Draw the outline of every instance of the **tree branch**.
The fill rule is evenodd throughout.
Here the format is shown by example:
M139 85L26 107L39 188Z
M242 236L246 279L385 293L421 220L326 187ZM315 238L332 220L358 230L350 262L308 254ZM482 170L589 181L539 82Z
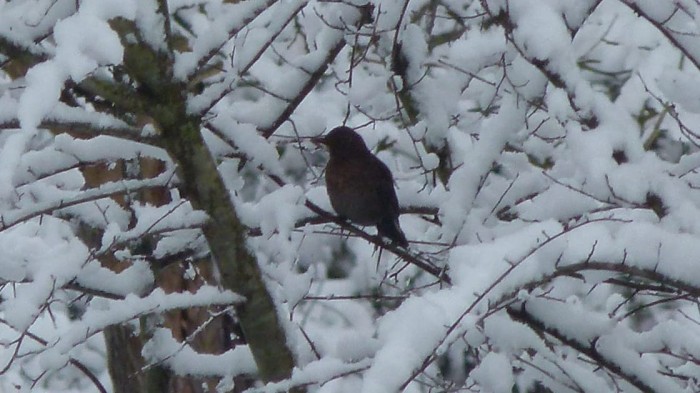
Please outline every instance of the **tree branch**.
M524 302L520 308L508 307L506 310L509 316L514 320L522 323L541 334L548 334L570 347L585 355L594 361L596 365L604 368L620 377L643 392L656 392L656 390L640 379L637 375L627 372L628 368L624 368L613 361L600 354L596 348L597 339L590 343L582 343L572 338L570 338L555 328L547 326L526 310L526 302Z

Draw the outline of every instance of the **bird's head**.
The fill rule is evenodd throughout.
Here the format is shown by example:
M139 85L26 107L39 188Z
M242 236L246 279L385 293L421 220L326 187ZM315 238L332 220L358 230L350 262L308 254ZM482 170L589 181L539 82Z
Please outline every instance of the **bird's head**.
M339 157L352 156L369 152L369 151L361 136L350 128L345 126L341 126L333 129L325 136L314 138L314 143L322 144L326 146L332 156Z

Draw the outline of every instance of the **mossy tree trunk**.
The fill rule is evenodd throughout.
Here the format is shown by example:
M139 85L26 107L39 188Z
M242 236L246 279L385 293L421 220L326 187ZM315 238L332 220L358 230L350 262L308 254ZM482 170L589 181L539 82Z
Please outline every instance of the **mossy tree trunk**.
M294 357L287 344L286 336L272 298L268 291L256 259L246 246L245 229L240 220L219 172L214 158L205 143L201 131L201 119L188 113L186 107L187 85L175 79L172 74L172 53L163 52L150 47L141 40L134 42L133 37L138 37L138 29L130 21L118 20L113 23L113 28L120 33L125 50L124 65L126 73L141 86L136 100L130 96L117 96L117 102L128 103L128 107L142 109L140 114L154 120L154 125L162 134L163 145L176 163L181 195L189 200L195 209L200 209L208 214L209 219L203 230L213 258L219 265L222 287L245 297L245 301L235 307L237 316L246 341L250 348L263 381L275 381L290 377L294 364Z
M78 106L76 97L83 99L95 110L105 112L124 120L137 129L147 124L159 131L160 135L142 139L147 143L156 140L169 154L177 166L178 185L181 195L189 200L193 207L207 213L210 218L203 231L211 252L211 260L217 263L221 276L220 286L245 297L245 301L235 306L237 321L258 367L260 377L264 382L277 381L289 377L294 366L294 359L273 300L268 291L255 257L246 246L245 228L240 221L217 167L217 162L208 149L201 134L202 118L188 113L186 108L187 84L174 78L172 70L174 53L173 40L167 26L167 2L161 1L159 10L164 17L163 36L168 39L166 49L150 47L133 21L118 19L111 20L111 27L120 35L124 50L124 63L113 67L114 79L91 75L79 83L67 82L60 100L70 106ZM105 329L110 371L116 392L190 391L174 388L169 371L159 366L147 368L140 352L146 336L134 335L127 325L116 325ZM0 53L18 53L2 68L13 78L22 78L31 67L48 59L0 39ZM118 180L122 173L115 177L105 169L104 173L86 174L86 186L96 187L105 182ZM89 248L99 248L101 234L85 227L80 236ZM143 202L158 205L164 194L136 196ZM206 352L222 352L225 340L209 345ZM156 272L157 283L161 284L169 278L158 277L160 272ZM59 126L54 132L59 133L66 132L65 126ZM89 130L91 136L100 135L99 129ZM186 290L187 285L181 285L179 290Z

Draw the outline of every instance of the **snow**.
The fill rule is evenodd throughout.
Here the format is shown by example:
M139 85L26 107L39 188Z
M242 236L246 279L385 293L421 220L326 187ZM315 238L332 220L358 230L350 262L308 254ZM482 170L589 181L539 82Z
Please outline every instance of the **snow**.
M58 100L61 88L66 77L65 73L54 63L41 63L28 71L26 79L28 84L20 99L17 117L22 127L30 132L38 126L41 119L53 109Z
M295 186L287 185L265 196L249 210L241 206L240 212L242 221L250 226L259 225L262 232L263 236L271 236L274 230L283 238L288 238L296 220L302 217L305 211L302 205L305 200L301 189Z
M209 355L197 353L189 347L178 342L173 338L170 331L166 329L159 329L154 332L153 337L145 347L143 351L144 357L154 363L159 363L165 358L165 364L179 375L196 375L200 376L219 375L228 375L232 376L255 373L257 369L251 353L247 346L239 346L220 355Z
M128 19L134 19L137 11L137 2L133 0L90 0L80 3L79 14L90 15L103 20L107 20L118 17L122 17Z
M582 312L582 304L575 302L550 302L531 300L526 303L527 312L531 314L541 321L547 326L557 326L557 329L567 338L583 343L590 342L613 326L613 321L609 320L605 315L594 315L588 312Z
M558 58L565 57L570 44L569 35L564 22L560 15L545 2L533 3L526 1L518 0L509 2L509 9L517 26L514 33L516 43L520 48L525 48L530 55L537 59L549 59L554 58L554 53Z
M38 221L22 224L11 230L6 230L0 238L5 250L2 257L2 265L7 267L7 277L3 272L3 280L23 282L29 281L32 283L15 289L21 295L4 300L2 306L3 316L7 324L21 331L28 329L39 314L45 303L52 295L56 287L61 287L74 278L88 254L88 250L76 238L65 238L71 231L59 220L47 218L43 225L39 225Z
M168 156L163 150L152 146L140 143L127 141L122 139L109 136L98 136L88 140L75 138L68 135L63 134L57 136L55 140L55 149L73 157L78 160L84 162L93 162L101 160L133 159L139 157L150 157L166 161L170 161Z
M492 342L496 343L496 349L508 353L515 353L523 349L533 348L540 352L548 352L534 332L525 325L514 321L502 315L496 315L486 320L484 324L484 333ZM470 340L470 342L477 342Z
M698 391L700 260L700 94L700 7L696 2L527 0L373 2L372 20L359 26L363 2L178 0L168 2L169 15L162 15L155 0L33 0L0 3L0 340L0 391L99 391L72 363L81 360L110 391L105 359L114 348L104 343L103 330L114 325L129 326L142 340L146 368L160 364L188 382L217 384L220 391L232 390L239 375L254 380L249 392L281 392L300 385L317 392L527 391L544 388L557 392ZM184 317L175 331L163 314L173 309L209 319L226 312L228 323L237 324L234 304L247 301L222 286L215 260L202 229L217 224L188 197L191 170L173 159L154 110L164 98L144 91L140 76L124 65L124 41L145 44L162 55L163 75L181 86L188 117L197 122L247 237L239 249L255 255L296 363L289 379L260 381L253 349L244 344L202 350L194 343L211 332ZM312 213L308 201L332 213L322 175L328 152L308 140L342 124L358 129L371 151L392 170L411 257L445 270L452 283L438 283L422 269ZM85 79L122 84L148 100L143 113L133 113L91 93ZM408 63L405 75L396 75L391 57L398 42ZM122 38L111 26L115 17L132 21L137 32ZM177 291L164 286L175 274Z
M217 9L213 10L212 15L216 15L215 19L207 22L206 31L201 31L197 39L192 46L192 52L185 55L181 56L175 69L176 76L183 79L187 76L191 74L194 68L200 60L213 50L225 44L231 37L233 32L239 31L246 24L247 20L266 8L270 6L272 2L268 0L256 0L251 2L237 3L233 5L217 5Z
M134 226L127 231L123 231L117 226L107 227L102 238L102 248L97 252L106 252L108 248L117 243L123 243L137 240L152 232L166 232L179 229L183 227L197 227L202 225L207 221L208 217L202 211L194 211L189 204L184 204L175 205L175 207L167 206L156 207L148 205L143 205L135 204L133 213L138 221Z
M141 1L135 2L137 7L135 20L137 27L141 32L145 42L152 48L163 53L167 52L167 44L165 30L165 17L158 12L159 3L156 1Z
M270 141L257 134L256 129L249 124L244 124L229 120L221 119L217 119L211 123L220 129L236 149L244 154L256 166L262 166L273 174L281 174L282 171L278 163L279 155L274 146Z
M13 187L13 180L12 178L21 158L21 154L25 148L29 135L22 133L13 133L4 141L0 155L2 155L3 159L0 163L0 200L7 200L11 195Z
M71 18L58 22L54 29L57 47L56 60L60 69L67 70L71 79L79 82L100 64L116 64L120 62L123 56L123 50L118 35L109 26L107 22L94 17L85 16L78 18Z
M144 294L152 287L154 280L153 273L148 264L143 261L135 261L128 267L117 274L113 271L100 265L98 261L91 261L84 265L79 274L75 276L76 283L85 288L102 291L119 296L125 296L132 293L140 294Z
M123 10L129 6L121 5L119 11L103 13L101 18L91 14L91 1L87 3L85 12L80 12L68 18L57 22L54 28L54 35L56 43L56 50L54 60L38 64L28 71L26 80L27 84L25 92L20 99L18 111L18 118L23 129L31 131L39 125L39 121L51 111L57 103L63 82L70 78L78 83L99 65L119 63L123 56L123 50L118 36L109 26L105 19L111 17L128 15ZM113 4L107 4L104 10L110 9Z
M51 211L76 205L85 202L132 190L136 190L149 187L167 185L172 179L173 173L166 172L154 178L146 180L128 180L120 182L108 183L104 184L97 188L81 193L74 197L62 199L55 199L45 202L35 204L29 208L18 210L14 210L2 215L2 224L1 229L4 230Z
M495 393L507 393L512 391L514 383L513 373L511 369L509 360L501 354L495 353L489 353L484 358L476 369L472 371L471 375L474 380L486 389Z
M289 391L290 387L314 383L318 381L324 382L329 381L343 375L367 368L370 362L366 360L354 363L345 363L337 359L327 358L309 364L302 369L295 369L290 379L282 382L270 383L261 388L253 388L246 391L250 393L263 393L282 392Z
M461 168L457 169L450 179L451 195L441 208L443 212L450 212L450 214L444 214L447 233L456 233L458 229L464 222L467 207L476 195L476 190L480 177L486 175L490 169L492 164L497 158L505 144L519 126L516 120L522 109L518 109L515 101L505 102L499 116L489 121L483 125L491 131L468 151L469 158Z
M155 309L173 309L212 304L229 304L243 300L240 296L227 292L222 292L218 289L213 287L203 287L193 293L174 293L166 294L160 289L156 289L147 296L141 298L133 295L128 295L122 300L102 300L102 309L94 308L87 310L79 323L73 325L69 328L58 332L56 341L51 348L47 349L47 353L52 356L59 356L63 354L69 354L76 345L82 342L88 337L98 333L103 328L112 324L116 321L127 321L149 313Z
M429 354L434 344L440 339L445 329L444 316L439 308L423 299L416 298L406 301L399 310L388 314L381 319L378 335L382 347L375 356L373 364L365 378L362 390L363 393L369 393L395 391L410 377L413 370L413 364L419 363L425 355ZM413 345L404 345L408 339ZM415 313L420 309L420 314Z

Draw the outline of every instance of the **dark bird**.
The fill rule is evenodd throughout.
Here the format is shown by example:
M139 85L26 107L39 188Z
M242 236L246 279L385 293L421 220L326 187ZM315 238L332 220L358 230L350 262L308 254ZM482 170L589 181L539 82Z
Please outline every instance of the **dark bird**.
M315 142L323 144L328 148L330 157L325 170L325 175L327 191L332 207L340 217L362 226L376 226L378 234L387 238L401 246L408 247L408 242L399 225L399 207L391 172L385 164L370 152L360 135L348 127L341 126L333 129L324 137L315 138Z

